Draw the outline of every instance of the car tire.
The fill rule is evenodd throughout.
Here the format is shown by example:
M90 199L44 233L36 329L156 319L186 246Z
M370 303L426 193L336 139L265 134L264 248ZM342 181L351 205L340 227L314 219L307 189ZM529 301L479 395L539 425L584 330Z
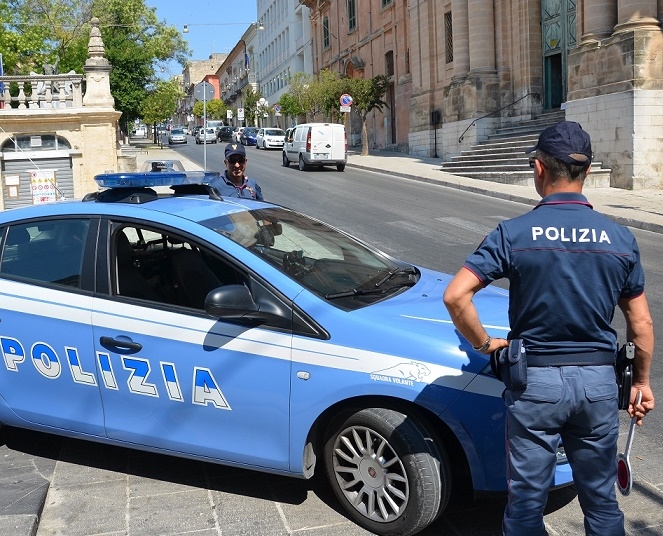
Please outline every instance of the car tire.
M288 167L290 166L290 162L285 152L282 152L282 166L287 168Z
M265 150L266 150L266 146L264 140L263 143L262 149Z
M304 160L302 155L300 154L299 156L298 167L300 171L305 171L309 168L308 167Z
M260 148L257 142L256 145L257 146L255 146L258 151Z
M346 166L346 164L344 163L339 163L335 166L337 167L337 171L342 172L343 172Z
M410 416L386 408L367 408L339 417L328 429L332 431L326 438L324 446L324 467L332 490L351 518L365 529L376 534L405 536L417 533L433 522L446 507L451 491L451 471L447 455L439 450L431 433L421 424Z

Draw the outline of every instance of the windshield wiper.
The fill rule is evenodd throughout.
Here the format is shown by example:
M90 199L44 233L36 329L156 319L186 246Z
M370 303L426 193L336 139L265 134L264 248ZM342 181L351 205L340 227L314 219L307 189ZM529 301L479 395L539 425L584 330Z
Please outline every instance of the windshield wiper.
M409 266L407 267L400 267L390 270L384 277L374 284L375 289L376 288L381 286L393 277L399 275L412 275L417 273L413 267Z
M333 299L347 297L351 297L372 294L381 294L397 288L414 286L417 282L410 280L397 284L387 289L379 288L375 286L371 288L364 289L358 288L348 290L335 293L330 293L325 295L325 299Z

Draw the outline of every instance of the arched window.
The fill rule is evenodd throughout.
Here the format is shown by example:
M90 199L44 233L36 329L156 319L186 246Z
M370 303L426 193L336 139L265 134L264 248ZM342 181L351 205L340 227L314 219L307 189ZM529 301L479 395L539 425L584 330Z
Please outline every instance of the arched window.
M0 149L0 151L4 153L32 151L48 151L67 150L71 149L71 145L64 137L53 134L38 134L34 135L26 134L11 138L5 141Z

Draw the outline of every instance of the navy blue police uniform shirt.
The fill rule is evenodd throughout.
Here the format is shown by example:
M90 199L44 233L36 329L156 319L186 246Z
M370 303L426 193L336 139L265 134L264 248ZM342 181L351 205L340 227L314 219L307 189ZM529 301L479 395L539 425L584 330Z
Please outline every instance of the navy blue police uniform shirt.
M256 199L261 201L264 200L260 187L254 179L247 177L245 177L244 183L239 187L234 185L231 180L227 178L224 171L220 176L220 178L215 178L210 181L210 186L212 186L218 190L222 197L240 197Z
M617 336L611 324L618 299L636 297L644 292L644 275L635 238L628 229L595 212L583 194L557 193L545 197L531 212L501 223L466 260L465 267L470 270L486 285L495 280L506 277L510 280L509 339L522 338L529 354L558 355L602 351L616 352Z

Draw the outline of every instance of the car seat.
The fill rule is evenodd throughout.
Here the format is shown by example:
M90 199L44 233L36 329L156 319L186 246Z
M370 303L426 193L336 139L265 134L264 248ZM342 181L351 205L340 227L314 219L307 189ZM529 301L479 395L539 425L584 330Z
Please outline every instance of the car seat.
M158 294L154 291L149 282L141 273L139 269L134 265L134 260L133 249L127 237L123 232L118 232L116 241L117 293L121 296L125 296L156 301L163 301Z
M222 282L206 263L200 252L185 248L180 248L172 251L171 258L173 275L179 290L179 302L182 305L199 309L204 309L205 298L210 291L221 286Z

